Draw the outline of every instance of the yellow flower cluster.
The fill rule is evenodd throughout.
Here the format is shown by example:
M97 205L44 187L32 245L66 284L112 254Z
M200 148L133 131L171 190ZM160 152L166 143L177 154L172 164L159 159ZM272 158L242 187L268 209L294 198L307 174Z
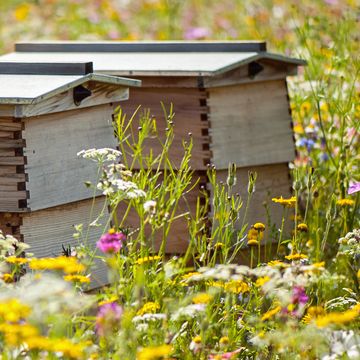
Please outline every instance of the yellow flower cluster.
M168 357L172 351L172 347L169 345L164 345L166 344L158 346L147 347L138 351L136 356L136 360L153 360L155 359L159 360Z
M318 317L316 320L316 325L319 327L325 327L332 324L340 325L345 324L351 322L357 318L360 314L360 304L357 304L352 308L344 312L335 312L329 313L323 316Z
M26 318L31 312L31 308L28 306L19 302L17 299L11 299L4 301L0 302L0 317L3 321L12 322L18 322L18 321Z
M289 267L289 264L283 262L279 260L274 260L267 263L267 265L271 267L277 267L275 266L284 267Z
M201 293L196 295L192 298L192 302L195 304L208 304L213 298L213 296L206 293Z
M193 277L193 276L200 275L200 273L198 272L190 272L186 274L185 273L182 277L182 280L186 280L185 281Z
M85 344L75 344L69 340L65 338L59 339L51 339L46 337L40 336L35 337L31 337L25 340L25 342L30 350L46 350L50 352L58 353L62 353L63 357L68 357L74 359L83 359L84 355Z
M68 274L80 273L85 271L85 267L77 261L77 259L73 257L59 256L61 257L53 258L31 259L30 264L29 262L29 267L34 270L51 270L62 271Z
M248 292L250 291L249 285L245 282L240 280L231 280L231 281L224 283L223 287L225 291L237 294Z
M294 196L290 198L286 199L281 196L280 198L272 198L272 201L276 203L278 203L286 207L293 208L291 207L295 207L296 201L296 197Z
M355 201L351 199L348 199L344 198L346 199L341 199L337 200L336 204L342 207L351 206L353 206L355 203Z
M261 277L256 280L255 285L256 287L260 287L262 286L270 280L270 277L268 276L264 276L266 277Z
M308 227L305 223L301 223L297 225L297 230L301 232L308 232Z
M65 281L71 282L86 283L90 283L90 278L88 276L78 275L65 275L64 278Z
M261 318L262 321L265 321L271 318L281 311L281 307L279 306L278 306L273 309L268 311L269 312L264 313L262 317Z
M144 304L142 308L138 310L137 315L142 315L150 313L155 313L160 309L160 305L156 302L148 302Z
M308 257L307 255L299 253L294 253L296 254L291 254L287 256L285 256L286 259L292 261L292 260L296 260L307 259Z
M62 353L63 356L74 359L82 359L84 356L84 352L85 344L75 344L66 338L56 339L55 338L51 339L40 335L37 328L29 324L2 323L0 326L0 332L4 334L5 343L9 346L18 346L22 344L26 345L29 350L43 350L56 353Z
M26 323L22 324L6 323L2 323L0 326L0 333L4 334L4 338L5 342L8 346L16 346L24 342L25 339L36 337L38 336L38 329L35 327Z
M137 259L135 262L137 265L140 265L148 263L154 261L160 260L161 258L162 257L155 255L157 256L149 256Z
M18 265L22 265L28 263L29 261L29 259L18 257L13 256L6 258L6 262L12 264Z
M302 322L306 324L308 324L320 316L323 316L325 313L325 311L323 307L321 306L312 306L310 307L309 307L305 316L303 317Z

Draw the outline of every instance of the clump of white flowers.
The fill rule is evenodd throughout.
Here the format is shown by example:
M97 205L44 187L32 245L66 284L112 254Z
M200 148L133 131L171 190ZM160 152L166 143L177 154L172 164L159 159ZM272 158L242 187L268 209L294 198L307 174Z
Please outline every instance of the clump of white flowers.
M110 162L116 162L121 159L121 155L122 155L120 151L110 148L99 148L101 149L91 148L93 149L83 150L77 153L77 156L94 161L99 163Z
M131 171L125 169L124 165L119 163L122 153L117 150L109 148L103 148L101 149L89 149L80 151L77 155L85 159L88 159L97 162L102 169L102 174L101 178L96 185L96 189L101 191L103 195L108 196L114 195L123 199L133 199L146 196L146 193L137 186L134 182L130 181L132 175Z

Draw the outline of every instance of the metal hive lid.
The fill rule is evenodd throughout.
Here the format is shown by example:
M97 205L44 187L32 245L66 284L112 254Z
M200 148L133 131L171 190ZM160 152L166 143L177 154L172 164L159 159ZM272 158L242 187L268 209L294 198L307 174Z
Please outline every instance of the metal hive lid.
M81 62L93 61L95 71L111 75L138 76L214 76L255 61L265 59L293 66L304 65L305 61L267 52L265 42L186 42L178 41L174 42L98 42L91 43L83 42L44 42L20 43L16 45L16 52L0 57L0 61L59 62L69 58L69 52L74 60Z

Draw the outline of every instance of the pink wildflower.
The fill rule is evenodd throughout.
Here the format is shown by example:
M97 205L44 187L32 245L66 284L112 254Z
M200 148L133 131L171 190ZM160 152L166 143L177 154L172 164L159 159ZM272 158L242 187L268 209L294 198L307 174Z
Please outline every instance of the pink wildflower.
M122 307L115 302L110 302L100 306L96 319L96 331L99 336L104 336L111 331L119 326L119 321L123 313Z
M348 193L349 195L360 191L360 182L350 182L350 185L348 189Z
M107 253L115 253L119 251L122 247L122 242L125 241L126 237L124 233L120 232L115 232L115 230L114 229L110 229L108 233L104 234L99 240L96 245L102 252Z

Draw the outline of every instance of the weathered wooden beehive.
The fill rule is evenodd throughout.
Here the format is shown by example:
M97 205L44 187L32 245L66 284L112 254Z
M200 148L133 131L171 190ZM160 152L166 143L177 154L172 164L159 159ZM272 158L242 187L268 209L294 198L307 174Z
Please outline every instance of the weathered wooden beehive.
M130 76L142 81L142 88L132 88L130 99L121 105L126 113L131 114L138 105L151 109L151 113L161 119L163 111L159 103L174 104L175 115L175 140L171 155L172 160L179 161L182 155L182 141L191 133L194 142L192 164L198 175L203 177L209 162L216 166L220 178L226 182L228 163L236 163L238 180L236 190L246 199L247 174L249 170L258 172L257 184L249 214L249 223L266 220L266 211L262 203L274 196L289 196L291 183L287 164L294 159L295 152L286 80L287 76L296 74L299 65L303 65L304 61L266 52L265 42L115 42L93 43L65 42L17 43L16 52L0 57L1 61L40 61L59 62L71 56L75 61L93 61L95 70L100 73L121 76ZM187 228L185 220L179 220L168 244L168 252L183 252L187 244ZM281 216L281 208L272 205L270 200L269 207L273 222L279 223ZM150 142L146 145L156 153L160 151L159 142ZM165 121L158 123L159 133L164 133L166 125ZM187 202L195 208L195 197Z
M92 162L79 159L76 154L83 149L107 147L116 149L117 145L112 126L112 116L116 102L128 100L129 86L140 85L139 81L92 73L92 63L12 63L0 62L0 229L22 239L31 246L31 250L37 257L56 256L62 254L62 246L75 245L76 241L71 237L74 232L73 225L81 223L88 224L93 192L84 186L84 181L95 181L97 170ZM86 244L93 246L101 235L102 229L92 227ZM94 204L95 211L100 211L104 202L103 197L97 197ZM99 267L93 274L94 282L105 274Z

